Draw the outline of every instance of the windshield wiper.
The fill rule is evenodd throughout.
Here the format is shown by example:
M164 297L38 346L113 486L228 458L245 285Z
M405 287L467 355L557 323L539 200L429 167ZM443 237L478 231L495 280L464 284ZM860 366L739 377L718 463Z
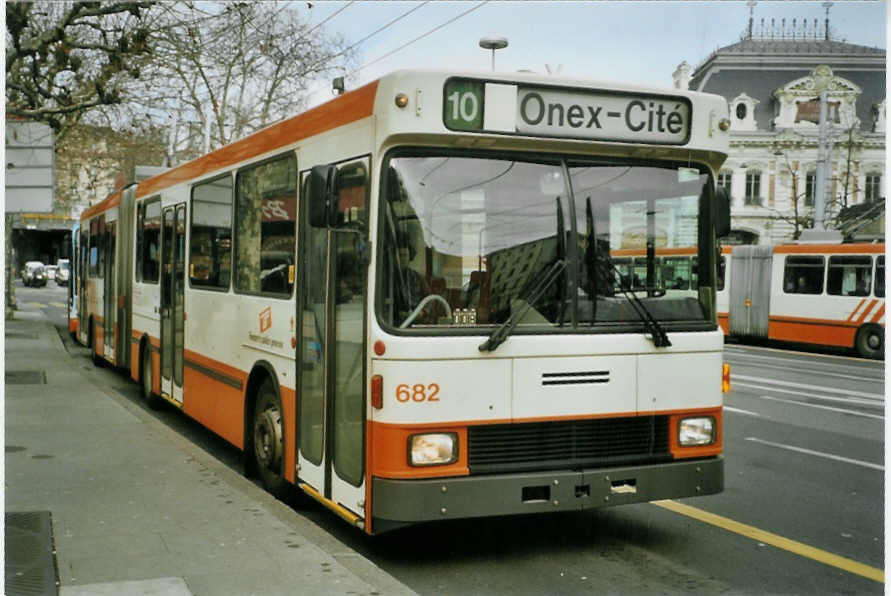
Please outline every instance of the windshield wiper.
M523 299L525 303L509 316L507 320L494 331L484 343L479 346L479 351L492 351L504 342L526 313L551 285L556 280L560 278L566 266L567 255L564 217L559 195L556 200L557 227L556 250L556 259L543 275L527 293ZM563 309L563 300L561 296L558 300L558 324L562 325Z
M492 351L504 342L526 313L551 285L555 280L559 278L566 267L566 260L558 259L548 268L535 286L528 294L525 299L525 304L510 315L508 319L497 328L484 343L478 347L481 352Z
M627 290L622 282L622 276L621 272L610 259L605 260L617 275L618 285L619 289L629 302L643 323L647 331L650 332L655 347L667 347L672 345L664 329L655 318L642 301L638 298L633 289Z

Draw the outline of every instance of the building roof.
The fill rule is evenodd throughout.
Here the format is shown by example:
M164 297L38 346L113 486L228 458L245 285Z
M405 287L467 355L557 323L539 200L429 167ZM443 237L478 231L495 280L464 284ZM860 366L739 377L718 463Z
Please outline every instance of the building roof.
M857 56L861 55L884 56L887 52L883 49L847 43L842 41L821 39L797 38L744 38L738 42L718 49L711 55L722 54L743 54L764 56L783 55L810 55L831 56L840 55Z
M743 93L758 100L754 115L759 130L772 130L772 120L776 115L774 91L794 80L811 75L814 68L821 64L830 65L834 75L847 79L863 89L855 107L861 130L871 132L873 121L873 106L885 100L886 78L886 53L884 49L853 44L831 39L807 38L786 37L745 37L737 42L718 49L696 68L691 77L689 89L718 94L730 101Z

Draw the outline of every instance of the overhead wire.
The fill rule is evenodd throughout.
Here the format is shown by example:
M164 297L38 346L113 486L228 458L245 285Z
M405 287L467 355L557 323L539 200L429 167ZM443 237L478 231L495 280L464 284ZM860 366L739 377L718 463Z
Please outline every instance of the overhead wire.
M385 54L357 68L349 74L353 75L366 68L376 63L381 61L414 43L422 39L478 9L485 5L490 0L484 0L473 7L463 12L449 20L433 28Z
M381 56L363 65L348 73L346 76L351 76L368 67L398 52L443 28L487 4L490 0L484 0L471 8L436 26ZM358 45L374 35L382 31L429 2L429 0L410 10L376 30L358 42L349 47L344 52ZM307 92L307 95L310 96L322 90L323 86L319 86ZM340 54L331 57L334 58Z

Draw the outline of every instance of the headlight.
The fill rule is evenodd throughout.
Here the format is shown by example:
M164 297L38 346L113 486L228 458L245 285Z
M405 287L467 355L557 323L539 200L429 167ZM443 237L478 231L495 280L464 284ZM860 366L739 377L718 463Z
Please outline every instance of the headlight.
M453 463L457 460L458 451L457 446L457 433L432 433L412 435L408 438L409 456L409 463L413 466L420 466L441 465Z
M714 417L695 417L680 420L679 425L679 446L691 446L708 445L714 443L716 438L716 427Z

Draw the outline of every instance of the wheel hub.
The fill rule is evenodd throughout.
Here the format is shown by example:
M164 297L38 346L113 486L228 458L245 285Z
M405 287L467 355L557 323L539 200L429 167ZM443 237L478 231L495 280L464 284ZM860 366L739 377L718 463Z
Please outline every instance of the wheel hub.
M254 446L258 461L267 469L277 470L280 466L282 453L281 428L281 418L279 412L273 408L268 408L259 414L256 419L254 435Z

